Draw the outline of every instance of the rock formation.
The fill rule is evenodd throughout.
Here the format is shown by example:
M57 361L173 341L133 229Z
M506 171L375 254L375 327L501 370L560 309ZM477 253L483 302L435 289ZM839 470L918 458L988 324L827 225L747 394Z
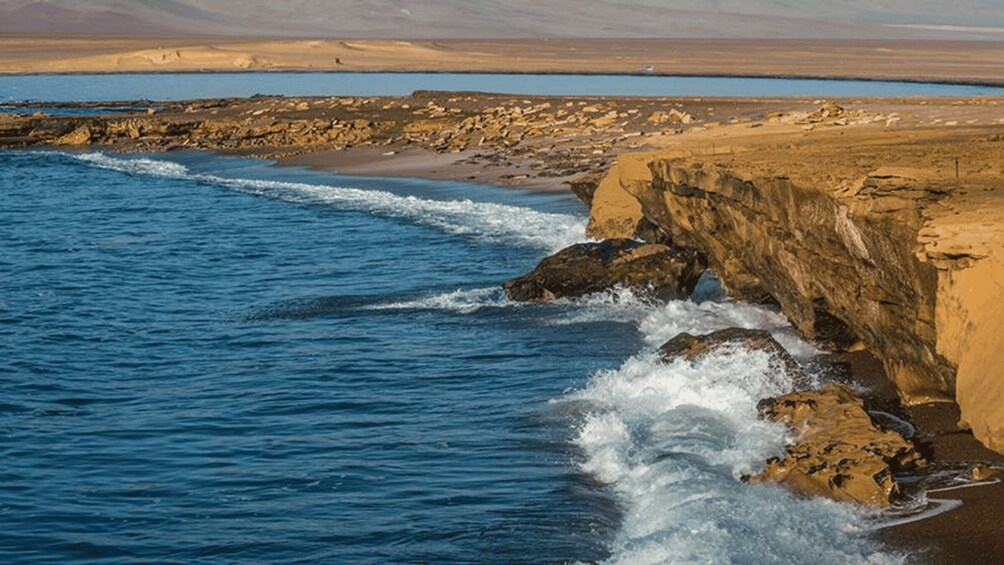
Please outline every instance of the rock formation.
M665 99L643 98L638 99L525 97L485 94L418 91L407 97L287 97L257 96L246 99L202 100L160 103L156 109L143 102L112 103L121 110L113 113L92 102L55 105L79 109L94 108L94 115L0 114L0 148L50 144L67 145L97 144L124 151L157 151L181 148L198 148L239 152L263 157L278 158L365 145L423 148L439 154L467 153L463 159L471 163L510 171L503 177L517 184L531 177L572 179L604 172L609 165L608 153L616 147L637 147L641 135L661 133L662 126L645 119L655 108L665 108ZM688 117L696 122L699 108L689 107ZM585 198L592 192L589 181L581 185ZM237 63L258 65L261 61L241 61Z
M847 137L839 127L849 114L841 108L828 105L804 117L824 129L794 134L791 128L732 147L727 155L703 154L695 148L622 156L593 193L589 234L593 237L635 237L646 223L653 224L677 242L703 251L729 295L746 300L776 302L803 335L833 349L856 348L860 342L881 360L907 404L957 400L964 421L986 446L1004 451L1004 193L999 180L1004 169L997 136L986 137L982 143L934 130L913 130L909 137L888 134L880 127L864 128ZM968 164L959 172L959 155Z
M797 436L782 457L771 459L763 472L745 479L755 483L779 483L805 496L824 496L835 500L882 507L888 506L900 496L900 488L894 477L894 473L917 468L926 464L910 443L896 432L879 430L863 407L863 403L847 386L836 384L817 391L797 392L762 401L758 407L762 418L786 424Z
M899 486L894 479L893 473L922 466L924 462L910 443L896 432L879 430L865 410L862 401L845 385L831 385L821 390L808 390L761 401L758 407L761 418L788 425L795 437L782 457L771 459L762 473L744 479L755 483L779 483L805 496L822 496L836 500L876 506L888 506L899 494ZM665 361L681 358L693 360L721 348L737 347L766 352L771 356L771 370L783 374L799 388L811 386L809 378L786 350L765 330L730 328L699 336L682 333L662 345L659 351Z
M503 286L508 297L514 300L547 302L566 297L578 297L607 290L619 286L630 288L662 300L685 298L692 292L706 266L703 256L694 250L674 248L663 244L649 244L627 239L612 239L599 242L585 243L574 245L542 260L533 271L526 275L506 282Z

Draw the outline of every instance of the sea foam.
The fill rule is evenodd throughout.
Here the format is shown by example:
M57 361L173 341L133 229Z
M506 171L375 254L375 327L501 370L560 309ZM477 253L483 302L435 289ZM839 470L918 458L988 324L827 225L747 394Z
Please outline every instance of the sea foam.
M526 207L468 200L437 200L398 195L390 192L329 185L256 179L229 178L210 174L193 172L182 164L160 159L116 157L101 153L68 154L89 165L136 175L189 180L251 194L290 201L326 204L346 210L363 211L387 217L404 218L419 224L431 226L448 233L473 237L478 239L554 251L584 240L585 218L576 215L542 212Z
M474 313L485 308L501 308L521 306L526 304L508 300L500 287L489 287L487 288L463 289L442 293L436 293L408 300L373 304L365 308L371 310L434 310L449 311L459 314L465 315Z
M756 405L760 399L793 391L794 384L786 375L771 371L767 353L732 346L692 361L677 359L665 364L652 349L682 330L697 334L734 326L767 329L796 355L811 356L816 348L800 339L781 315L768 308L729 301L677 301L647 309L628 303L649 349L625 361L618 369L597 372L583 389L572 392L559 401L574 404L582 414L574 442L581 451L581 469L606 485L622 511L622 526L610 546L612 563L897 563L903 556L883 553L867 534L871 517L867 512L823 499L801 500L778 487L743 484L741 475L758 472L769 457L779 455L790 438L786 427L758 420Z

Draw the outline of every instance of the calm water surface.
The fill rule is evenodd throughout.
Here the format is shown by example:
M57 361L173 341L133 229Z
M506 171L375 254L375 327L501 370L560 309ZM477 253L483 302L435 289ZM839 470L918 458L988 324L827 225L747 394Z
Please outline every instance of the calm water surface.
M175 100L180 99L250 96L256 94L303 96L345 95L350 96L406 95L416 90L460 90L535 95L756 96L816 96L839 97L902 96L962 96L1004 94L1004 88L996 87L903 82L752 78L597 75L558 75L435 73L349 73L244 72L238 73L211 73L0 76L0 102L31 100L55 102L61 101Z

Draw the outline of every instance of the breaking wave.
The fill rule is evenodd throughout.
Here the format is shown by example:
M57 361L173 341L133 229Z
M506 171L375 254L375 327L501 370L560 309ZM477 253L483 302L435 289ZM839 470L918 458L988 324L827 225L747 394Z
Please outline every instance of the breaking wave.
M810 344L800 339L781 315L768 308L729 301L675 301L655 308L626 301L627 307L648 347L616 369L597 372L583 389L572 392L558 402L573 403L582 415L574 442L581 452L581 469L606 485L622 511L622 526L610 547L612 563L688 563L692 562L805 563L835 562L900 563L904 556L882 553L869 536L866 512L823 499L802 500L777 487L743 484L741 476L759 471L768 458L780 454L789 438L786 427L758 419L756 405L760 399L793 391L795 384L786 376L770 370L770 356L765 352L733 347L693 360L661 361L653 349L681 331L700 334L728 327L766 328L795 356L809 357L818 351Z
M229 178L211 174L193 172L186 166L170 161L145 158L122 158L99 153L68 154L87 165L137 175L188 180L251 194L291 201L327 204L346 210L368 212L387 217L402 218L433 227L448 233L551 251L582 241L586 219L574 215L542 212L525 207L468 200L435 200L394 194L390 192L320 184L254 179Z
M450 311L460 314L471 314L485 308L499 308L519 306L523 303L510 301L499 287L490 287L465 290L461 289L454 291L426 296L409 300L376 304L365 307L371 310L439 310Z

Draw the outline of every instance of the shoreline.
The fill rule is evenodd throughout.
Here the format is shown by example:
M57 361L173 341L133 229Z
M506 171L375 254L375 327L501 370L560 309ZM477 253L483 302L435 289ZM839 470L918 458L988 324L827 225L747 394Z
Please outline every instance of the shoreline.
M380 148L366 147L355 147L333 151L319 151L297 156L277 159L275 165L305 167L313 170L342 175L377 178L413 178L435 181L465 182L494 185L505 188L551 193L567 193L574 196L568 184L577 176L557 177L542 179L514 179L512 173L506 168L488 172L473 163L465 162L477 153L469 151L460 153L442 154L432 153L425 150L399 145L391 145ZM394 155L385 155L389 151L393 151Z
M944 495L930 496L930 500L962 501L959 506L933 515L888 526L882 526L866 531L865 535L879 542L887 549L907 554L906 564L951 564L961 562L988 562L999 558L1000 552L993 550L1004 528L996 519L998 508L1004 508L1004 482L987 482L948 490ZM878 361L865 352L846 354L823 354L822 361L824 365L847 362L851 382L867 389L861 396L867 407L891 410L916 428L915 443L930 463L939 468L962 465L967 469L976 464L988 464L1004 468L1004 455L989 451L969 434L957 429L958 407L950 404L936 404L913 407L901 406ZM327 173L377 178L392 177L492 184L498 188L574 194L566 187L541 188L473 180L450 174L423 174L419 171L396 174L378 174L378 165L336 170L334 165L322 163L315 164L295 159L274 161L274 167L294 166ZM259 158L253 155L201 149L222 156ZM346 162L354 161L358 155L344 155ZM65 147L52 146L45 149L59 151Z
M138 151L207 150L233 155L274 158L279 166L300 166L358 176L396 176L493 184L514 188L565 192L565 182L604 173L624 154L659 149L701 158L710 164L742 157L745 145L788 151L786 144L823 143L845 134L864 143L892 143L906 135L918 146L948 137L981 144L1004 129L997 112L1004 97L900 100L874 98L855 103L843 124L824 123L820 107L806 100L785 98L744 99L721 97L520 96L427 91L419 96L353 98L350 105L339 99L270 97L223 101L190 101L171 103L153 114L20 117L8 124L0 118L0 147L10 140L28 139L2 133L23 124L26 137L49 126L54 147L90 147L102 150ZM936 543L939 559L987 558L970 545L982 542L981 551L1004 530L993 519L1004 500L1004 484L946 494L966 501L963 507L919 521L881 529L873 535L892 547L915 549ZM954 426L958 418L939 404L929 408L900 407L918 429L918 439L935 463L948 465L976 460L1004 464L1004 457L985 449L973 437ZM650 120L671 109L679 113L659 124ZM467 120L480 124L473 135L459 126ZM564 116L553 115L565 106L558 101L572 103ZM490 140L477 140L489 130L498 130ZM858 368L853 374L864 381L867 369ZM571 174L549 176L563 167ZM246 142L245 146L227 147L234 140ZM574 124L553 125L555 121L569 120ZM567 139L555 133L564 127Z

